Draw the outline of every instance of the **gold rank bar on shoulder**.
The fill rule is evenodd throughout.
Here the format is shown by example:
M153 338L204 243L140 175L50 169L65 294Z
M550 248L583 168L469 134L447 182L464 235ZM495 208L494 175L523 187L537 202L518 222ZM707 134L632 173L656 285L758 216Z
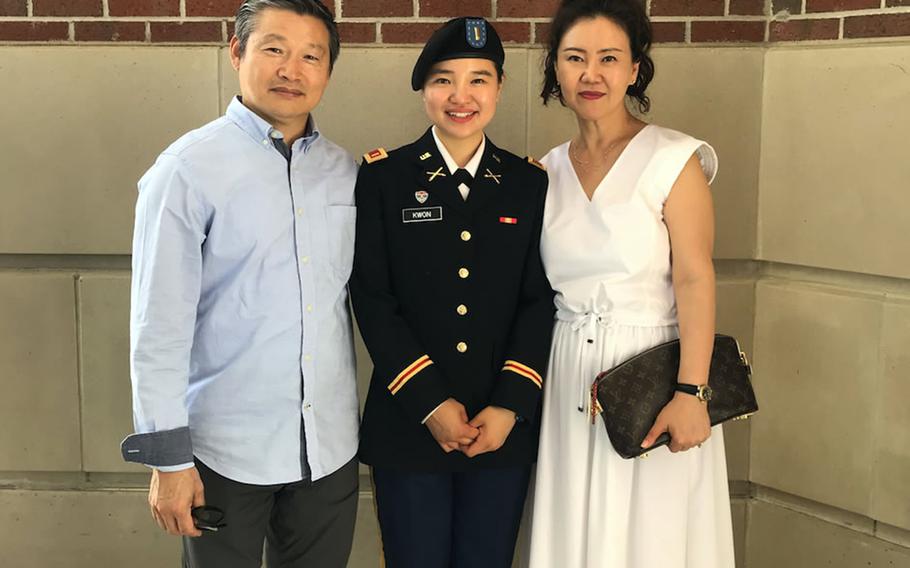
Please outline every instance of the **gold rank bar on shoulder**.
M382 160L388 157L388 153L385 149L380 147L373 150L363 155L364 161L369 164Z
M533 165L544 171L547 171L545 166L540 162L532 157L528 156L527 159L528 162Z

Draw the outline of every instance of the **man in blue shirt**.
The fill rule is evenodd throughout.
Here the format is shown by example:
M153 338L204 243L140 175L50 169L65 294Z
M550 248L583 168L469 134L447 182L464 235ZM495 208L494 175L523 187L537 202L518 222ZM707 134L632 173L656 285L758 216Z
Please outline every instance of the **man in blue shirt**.
M234 99L222 117L178 139L140 180L134 237L131 309L131 367L135 432L122 443L123 458L153 467L149 499L154 519L168 534L183 535L185 564L193 568L260 567L264 539L272 567L344 567L350 554L358 493L356 460L358 417L351 319L346 286L352 265L355 213L353 191L357 168L351 155L322 136L310 114L321 99L339 51L339 36L331 15L318 0L246 0L239 9L230 54L239 76L242 96Z

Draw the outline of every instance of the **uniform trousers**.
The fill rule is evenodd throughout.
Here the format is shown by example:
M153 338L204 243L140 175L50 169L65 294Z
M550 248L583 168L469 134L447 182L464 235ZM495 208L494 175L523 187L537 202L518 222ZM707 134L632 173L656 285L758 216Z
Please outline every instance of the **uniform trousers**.
M448 473L407 472L373 467L373 481L386 564L387 568L509 568L513 561L514 549L529 481L530 466Z
M236 482L219 475L197 459L196 464L203 484L206 504L224 510L226 527L216 532L203 531L202 537L183 537L183 568L258 568L262 565L264 541L266 545L266 565L270 568L345 568L352 546L359 491L359 478L357 460L353 459L335 472L314 482L308 480L276 485L253 485Z

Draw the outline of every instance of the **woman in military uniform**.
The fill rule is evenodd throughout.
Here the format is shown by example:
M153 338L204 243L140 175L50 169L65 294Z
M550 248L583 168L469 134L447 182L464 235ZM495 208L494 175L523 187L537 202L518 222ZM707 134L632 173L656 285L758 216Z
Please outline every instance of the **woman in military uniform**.
M540 165L496 147L483 131L493 117L502 87L504 52L495 28L481 18L459 18L446 23L430 38L413 69L412 88L421 91L431 126L418 141L389 152L380 148L365 155L355 190L358 209L356 249L351 291L356 316L374 367L361 429L360 458L372 468L385 557L388 568L509 567L511 562L531 468L536 456L540 398L554 318L553 293L542 268L538 246L548 177Z

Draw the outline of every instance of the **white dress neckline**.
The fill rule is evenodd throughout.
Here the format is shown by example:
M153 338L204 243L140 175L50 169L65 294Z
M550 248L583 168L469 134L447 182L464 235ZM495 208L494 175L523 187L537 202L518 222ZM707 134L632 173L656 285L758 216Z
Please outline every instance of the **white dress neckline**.
M645 131L652 127L652 124L646 124L632 137L622 150L619 155L610 168L604 175L595 188L590 199L588 197L573 164L570 158L570 149L571 140L563 144L561 150L565 152L567 158L569 158L570 169L576 186L582 197L589 203L593 203L599 193L611 176L615 170L621 169L621 163L632 147L642 136Z

